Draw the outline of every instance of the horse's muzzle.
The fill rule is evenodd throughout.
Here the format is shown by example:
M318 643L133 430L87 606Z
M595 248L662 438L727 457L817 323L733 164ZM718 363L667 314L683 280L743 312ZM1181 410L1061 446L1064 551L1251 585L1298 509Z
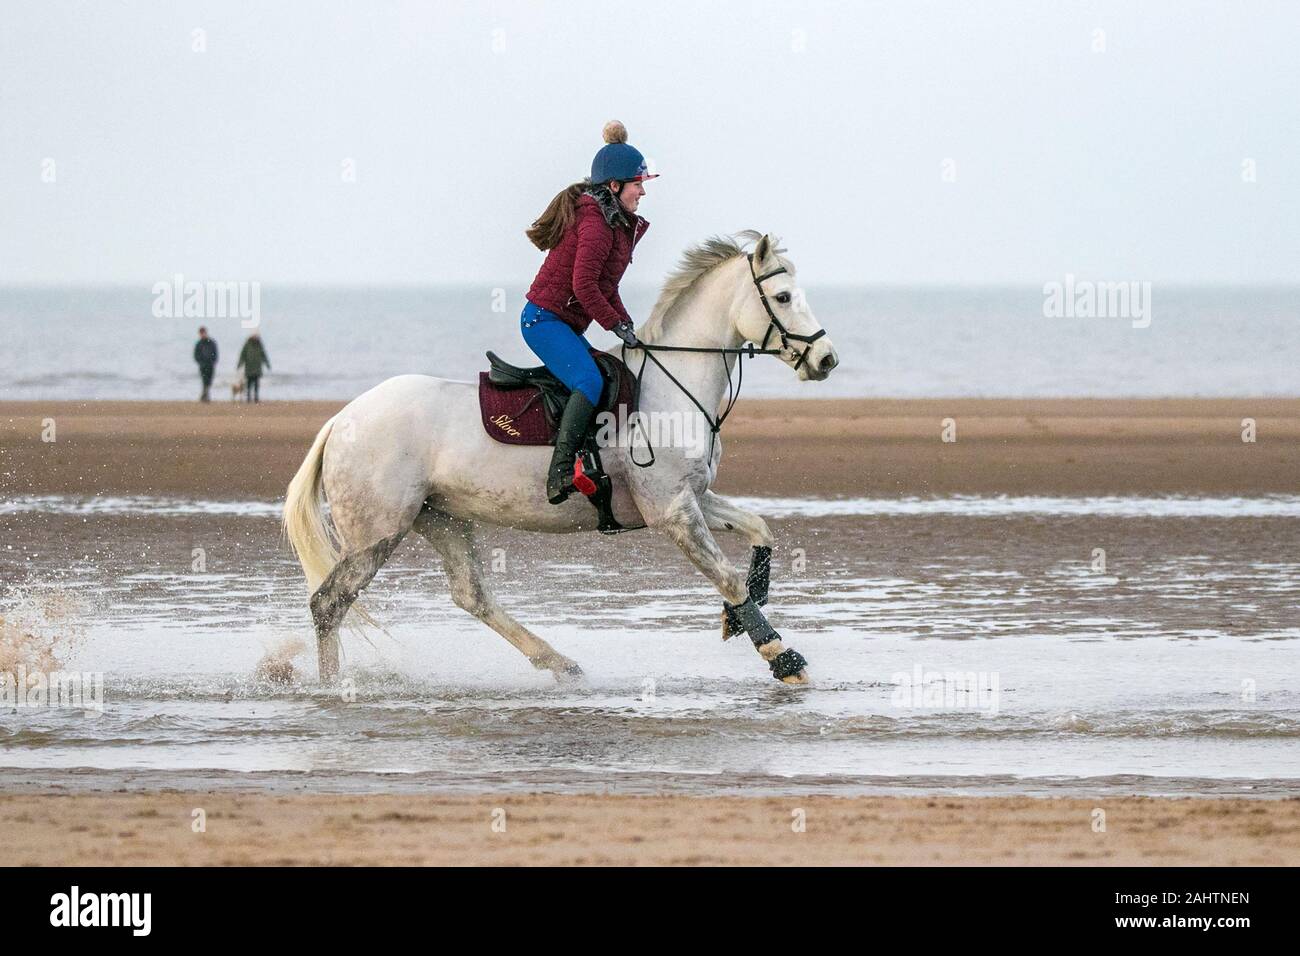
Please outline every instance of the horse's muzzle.
M826 379L832 370L838 366L839 362L835 349L827 342L824 351L816 347L822 343L816 343L813 347L820 355L813 354L809 356L809 361L805 363L808 379L818 381Z

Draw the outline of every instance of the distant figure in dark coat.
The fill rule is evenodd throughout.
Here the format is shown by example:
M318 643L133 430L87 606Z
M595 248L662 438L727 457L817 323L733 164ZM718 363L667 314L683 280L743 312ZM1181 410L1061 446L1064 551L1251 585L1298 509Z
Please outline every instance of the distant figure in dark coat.
M237 371L241 366L244 370L246 379L245 398L246 402L260 402L259 382L264 365L268 370L271 366L258 332L253 332L244 344L237 363Z
M213 378L214 368L218 358L218 350L217 343L208 336L206 328L201 326L198 330L199 339L194 348L194 359L199 367L202 383L201 402L210 402L210 388Z

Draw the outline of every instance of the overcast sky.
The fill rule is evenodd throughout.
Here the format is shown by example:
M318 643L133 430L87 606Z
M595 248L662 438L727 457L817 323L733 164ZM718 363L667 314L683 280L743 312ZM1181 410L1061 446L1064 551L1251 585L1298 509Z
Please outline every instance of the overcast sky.
M1207 282L1296 282L1300 250L1300 18L1296 2L794 3L773 2L539 3L242 2L72 3L0 1L0 283L151 282L181 271L189 278L304 283L519 283L532 276L541 258L522 233L557 190L587 173L604 121L617 116L659 171L640 210L653 223L626 281L657 282L686 245L708 234L753 227L782 235L806 282L1044 283L1070 272L1088 278Z

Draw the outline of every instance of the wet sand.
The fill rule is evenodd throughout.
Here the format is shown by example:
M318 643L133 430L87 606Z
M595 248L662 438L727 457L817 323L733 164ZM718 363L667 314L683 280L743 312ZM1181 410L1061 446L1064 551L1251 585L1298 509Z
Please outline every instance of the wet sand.
M1177 494L1256 495L1300 490L1300 399L770 400L744 399L726 423L718 490L732 494L799 495L1059 494ZM226 402L0 402L0 494L151 494L223 499L274 499L280 497L321 424L344 404L340 402L276 402L252 407ZM1242 442L1242 419L1255 419L1257 442ZM943 419L955 421L956 442L942 441ZM56 441L41 441L45 420L53 420Z
M0 864L9 865L597 865L1295 865L1300 862L1300 800L1078 799L905 797L799 798L580 796L566 795L297 795L174 793L154 794L0 796ZM1094 828L1098 809L1104 812L1104 833ZM201 808L205 832L193 830Z

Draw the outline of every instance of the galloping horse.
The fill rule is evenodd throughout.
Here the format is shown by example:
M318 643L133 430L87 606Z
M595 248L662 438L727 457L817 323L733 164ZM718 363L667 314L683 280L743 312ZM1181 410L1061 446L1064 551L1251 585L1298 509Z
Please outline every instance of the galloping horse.
M284 529L307 577L322 681L335 680L339 666L339 625L353 602L412 528L442 554L454 602L507 639L537 667L563 679L581 676L580 668L508 614L487 587L473 540L476 522L538 532L567 533L597 530L597 511L578 493L559 506L547 503L543 482L551 448L498 444L482 428L476 385L415 374L392 377L355 399L322 427L288 489L284 512ZM734 237L712 238L686 252L680 265L667 279L649 319L636 333L646 348L621 348L630 367L640 366L639 415L618 425L617 441L603 443L602 458L613 485L613 514L621 525L663 530L724 597L724 633L746 631L778 680L806 683L805 659L784 644L762 613L773 537L764 519L711 492L721 454L719 409L732 386L732 370L741 354L775 354L802 379L825 380L839 359L796 285L794 268L771 237L747 230ZM656 415L709 427L680 430L699 437L651 447L654 464L647 467L643 417ZM748 576L730 564L711 533L726 530L745 535L753 549ZM329 505L332 531L323 517L321 491Z

